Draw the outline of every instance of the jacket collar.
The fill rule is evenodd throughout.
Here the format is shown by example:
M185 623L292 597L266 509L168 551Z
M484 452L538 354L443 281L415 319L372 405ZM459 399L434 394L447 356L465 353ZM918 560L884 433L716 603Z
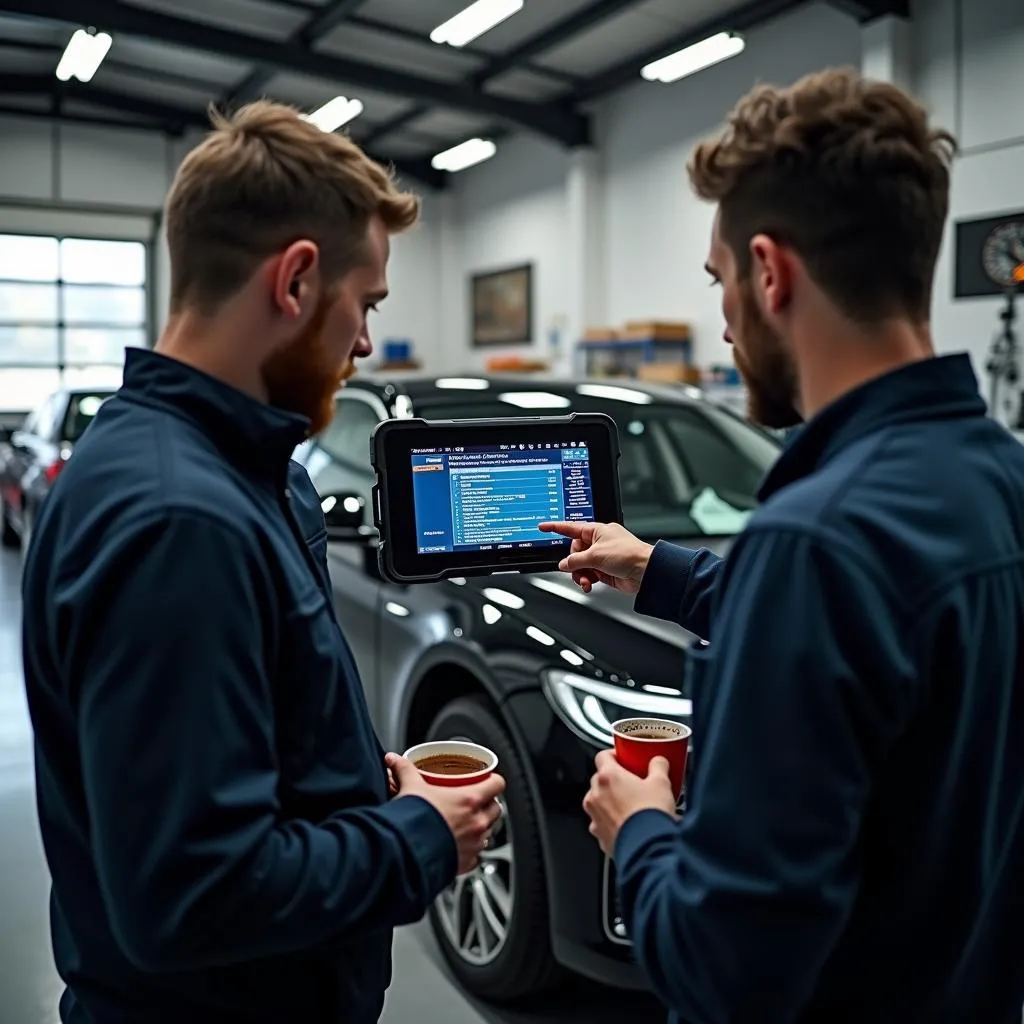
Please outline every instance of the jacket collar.
M864 384L838 398L794 434L762 485L758 498L763 502L786 486L814 472L847 446L868 435L888 427L920 421L986 415L986 405L979 392L977 380L968 354L956 354L913 362Z
M271 406L185 363L150 350L129 348L126 357L122 394L153 406L158 406L192 423L211 439L230 461L254 471L279 475L285 472L293 451L307 436L310 424L307 418Z

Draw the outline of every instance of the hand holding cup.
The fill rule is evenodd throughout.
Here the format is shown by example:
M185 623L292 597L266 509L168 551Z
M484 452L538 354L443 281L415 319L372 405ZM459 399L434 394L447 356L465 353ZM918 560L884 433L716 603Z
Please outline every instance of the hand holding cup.
M502 808L497 799L505 789L505 780L495 773L498 758L490 751L474 744L454 742L443 744L424 744L407 751L405 756L388 754L385 761L397 784L397 798L418 796L430 803L444 818L454 837L458 852L458 874L466 874L477 866L480 854L486 847L491 831L502 815Z

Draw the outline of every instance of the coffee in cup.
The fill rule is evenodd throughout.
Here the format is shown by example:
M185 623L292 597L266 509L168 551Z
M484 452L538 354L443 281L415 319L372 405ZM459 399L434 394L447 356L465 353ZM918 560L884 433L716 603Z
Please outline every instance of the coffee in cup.
M664 757L669 763L669 771L672 788L677 801L681 795L687 760L691 730L688 726L669 720L645 718L632 718L615 722L612 726L616 758L622 766L637 776L646 777L652 760L656 757Z
M492 775L498 764L497 755L488 748L466 741L451 740L422 743L409 749L404 756L414 764L426 780L434 785L449 787L472 785L483 781Z

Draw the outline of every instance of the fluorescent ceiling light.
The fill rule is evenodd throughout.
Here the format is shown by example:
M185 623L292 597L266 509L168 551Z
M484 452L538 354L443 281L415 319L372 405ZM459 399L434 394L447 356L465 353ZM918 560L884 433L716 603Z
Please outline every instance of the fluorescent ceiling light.
M303 115L303 119L311 123L326 133L332 133L361 114L364 108L360 100L337 96L309 115Z
M93 34L84 29L77 29L69 41L56 69L56 77L61 81L67 82L73 77L84 83L88 83L93 77L112 46L112 36L102 32Z
M461 47L492 29L522 9L524 5L524 0L479 0L437 27L431 33L430 38L434 43Z
M435 156L431 161L433 169L453 172L457 172L484 161L494 156L496 152L496 144L492 141L478 138L474 138L441 153Z
M727 32L722 32L651 63L647 64L640 73L645 80L667 83L676 81L738 54L745 48L745 41L741 36Z

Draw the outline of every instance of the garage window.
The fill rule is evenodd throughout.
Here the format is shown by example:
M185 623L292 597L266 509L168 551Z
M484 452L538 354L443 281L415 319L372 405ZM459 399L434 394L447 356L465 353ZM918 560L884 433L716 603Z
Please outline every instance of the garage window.
M118 385L126 347L145 347L147 340L147 248L142 242L26 235L0 234L0 411L23 411L35 407L58 386Z

